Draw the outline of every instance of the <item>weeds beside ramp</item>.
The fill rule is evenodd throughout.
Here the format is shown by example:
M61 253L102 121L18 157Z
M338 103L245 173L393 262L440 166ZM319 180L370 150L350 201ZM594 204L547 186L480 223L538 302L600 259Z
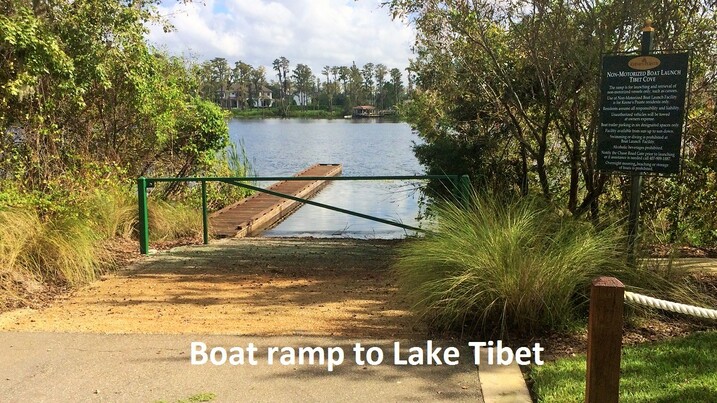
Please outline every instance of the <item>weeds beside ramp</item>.
M380 346L388 355L394 341L403 341L402 346L421 345L427 338L426 331L409 312L407 303L399 297L389 269L395 253L396 241L261 239L226 239L206 246L185 247L145 258L134 266L108 276L44 309L9 312L0 316L0 395L8 401L176 401L201 392L213 392L219 401L482 401L476 368L467 362L455 367L441 366L402 367L388 363L376 366L342 365L330 374L321 366L291 366L221 367L191 366L188 357L190 341L203 341L209 345L240 346L252 342L259 346L342 346L348 354L356 341L368 346Z

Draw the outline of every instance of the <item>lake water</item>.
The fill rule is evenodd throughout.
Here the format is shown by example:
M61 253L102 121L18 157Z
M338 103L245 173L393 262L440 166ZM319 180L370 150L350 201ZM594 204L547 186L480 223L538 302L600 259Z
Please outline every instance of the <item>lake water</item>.
M311 165L318 163L342 163L344 176L407 175L421 175L426 173L413 155L412 145L421 142L406 123L382 122L375 120L332 120L269 119L265 120L232 120L229 124L231 139L237 143L242 140L257 176L291 176ZM418 227L420 186L422 182L393 181L336 181L331 183L312 199L316 201ZM283 237L296 236L374 238L399 238L412 233L399 228L309 205L305 205L273 229L263 232L263 236ZM267 186L271 183L261 183L260 186Z

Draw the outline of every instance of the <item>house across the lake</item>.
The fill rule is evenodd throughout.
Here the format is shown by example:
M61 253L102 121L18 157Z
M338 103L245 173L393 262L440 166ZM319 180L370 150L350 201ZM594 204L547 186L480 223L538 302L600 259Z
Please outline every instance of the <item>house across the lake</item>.
M223 108L230 109L243 109L247 106L257 108L271 108L273 105L273 99L271 90L265 86L260 87L255 93L250 93L251 87L237 83L227 88L226 90L220 89L216 91L216 95L215 102Z
M272 93L270 89L264 86L263 85L256 95L256 98L252 99L253 103L253 107L258 108L271 108L273 105L273 100Z

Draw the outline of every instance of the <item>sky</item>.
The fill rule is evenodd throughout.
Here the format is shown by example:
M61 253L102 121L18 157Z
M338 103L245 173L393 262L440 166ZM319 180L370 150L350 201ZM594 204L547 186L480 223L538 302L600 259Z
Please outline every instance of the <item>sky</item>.
M255 67L262 65L266 67L268 79L276 78L271 63L282 55L290 60L292 70L299 63L307 64L316 76L321 76L322 66L350 66L354 61L359 68L369 62L376 64L383 63L390 69L395 67L401 69L405 77L415 34L413 28L400 21L393 21L387 8L380 6L381 0L203 0L196 0L186 5L180 0L162 0L159 10L174 26L174 32L165 33L160 25L151 25L147 38L151 44L174 55L182 55L202 61L218 57L225 57L231 65L240 60Z

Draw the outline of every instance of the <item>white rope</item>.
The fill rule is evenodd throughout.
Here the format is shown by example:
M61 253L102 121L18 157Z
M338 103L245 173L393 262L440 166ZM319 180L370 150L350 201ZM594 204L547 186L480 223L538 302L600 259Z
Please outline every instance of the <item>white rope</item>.
M625 300L632 302L654 308L700 317L704 318L717 319L717 310L704 308L700 307L672 302L651 297L640 294L624 291Z

